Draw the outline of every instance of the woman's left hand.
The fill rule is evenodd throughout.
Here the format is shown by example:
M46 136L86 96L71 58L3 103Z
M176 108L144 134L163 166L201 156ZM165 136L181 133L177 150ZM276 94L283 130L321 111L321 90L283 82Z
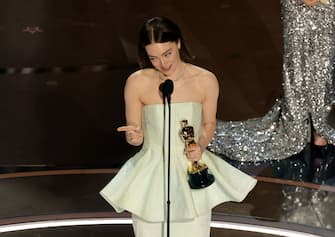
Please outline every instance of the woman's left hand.
M198 161L200 160L202 156L202 152L201 147L197 144L190 144L185 150L185 154L189 160L195 162L193 161Z

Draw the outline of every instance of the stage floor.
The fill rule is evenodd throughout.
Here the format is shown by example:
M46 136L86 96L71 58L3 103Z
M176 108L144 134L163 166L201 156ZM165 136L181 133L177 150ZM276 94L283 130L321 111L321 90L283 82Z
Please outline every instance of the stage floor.
M1 204L0 221L0 232L3 237L36 236L101 236L133 236L129 213L117 214L98 193L102 188L114 175L117 169L75 169L71 170L47 170L6 173L0 175L0 200ZM335 188L331 186L262 176L256 176L259 181L255 188L242 203L229 202L220 205L213 209L211 236L237 236L241 237L276 236L334 236L335 232L334 206L335 196Z

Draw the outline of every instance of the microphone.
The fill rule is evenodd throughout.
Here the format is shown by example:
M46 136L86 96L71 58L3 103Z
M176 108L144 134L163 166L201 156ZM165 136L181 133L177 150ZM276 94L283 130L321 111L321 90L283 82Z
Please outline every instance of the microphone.
M163 99L167 98L169 104L171 100L171 94L173 93L174 85L172 80L170 79L165 80L163 83L160 84L159 89L162 93L163 95Z

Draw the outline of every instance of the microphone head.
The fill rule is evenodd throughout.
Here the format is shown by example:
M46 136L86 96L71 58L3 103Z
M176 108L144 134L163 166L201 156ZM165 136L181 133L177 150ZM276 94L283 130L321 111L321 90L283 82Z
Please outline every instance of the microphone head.
M165 87L166 93L167 95L171 95L174 89L174 85L172 80L171 79L167 79L165 82Z
M159 88L163 95L163 96L168 97L172 94L174 87L173 81L170 79L165 80L163 83L160 84Z

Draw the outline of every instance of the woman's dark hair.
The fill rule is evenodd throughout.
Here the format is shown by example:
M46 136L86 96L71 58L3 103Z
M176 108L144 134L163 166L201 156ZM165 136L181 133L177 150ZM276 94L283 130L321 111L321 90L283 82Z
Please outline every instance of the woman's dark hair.
M146 21L140 30L139 37L138 46L138 50L139 64L141 68L154 68L149 58L145 49L145 46L154 43L176 42L180 41L180 54L182 61L189 62L193 60L193 58L190 54L187 48L182 35L180 28L172 21L165 17L155 17Z

